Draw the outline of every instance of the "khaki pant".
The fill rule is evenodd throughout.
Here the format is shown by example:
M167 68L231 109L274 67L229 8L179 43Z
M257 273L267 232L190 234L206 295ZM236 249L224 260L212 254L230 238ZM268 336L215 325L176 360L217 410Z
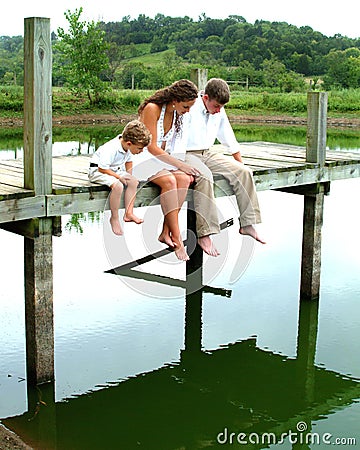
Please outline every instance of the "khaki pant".
M220 232L216 201L214 197L213 184L213 177L209 168L205 166L198 156L187 153L185 159L186 162L200 171L201 175L196 178L196 182L193 189L194 207L196 215L196 228L197 236L200 237L206 236L212 234L216 234Z
M261 217L258 199L252 173L250 169L243 164L236 161L231 157L209 150L201 150L187 153L187 158L190 156L197 158L208 167L213 175L220 175L227 179L233 190L235 195L240 215L239 220L242 227L255 224L261 222Z

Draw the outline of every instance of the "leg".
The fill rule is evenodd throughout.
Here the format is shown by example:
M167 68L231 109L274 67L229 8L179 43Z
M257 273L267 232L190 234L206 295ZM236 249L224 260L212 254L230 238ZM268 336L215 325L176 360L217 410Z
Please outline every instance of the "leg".
M189 186L193 180L193 177L188 175L181 171L174 171L172 172L176 179L177 186L178 202L178 206L179 210L180 210L186 198Z
M219 254L210 237L211 234L216 234L220 232L216 203L213 190L213 179L211 171L203 164L201 156L186 153L186 162L195 167L200 171L202 175L196 178L193 192L194 200L194 206L196 214L196 230L198 238L198 244L205 252L211 256L218 256Z
M188 189L190 184L193 180L193 177L189 176L181 171L172 171L171 173L175 176L176 180L178 200L178 214L179 214L182 206L186 198ZM173 243L171 239L171 232L168 226L167 220L164 220L163 229L159 237L160 242L166 243L168 245L173 246Z
M225 155L209 151L206 154L203 161L214 175L222 175L229 183L232 187L234 192L239 210L240 219L240 234L247 235L262 243L266 243L258 234L253 224L261 222L260 210L254 181L251 170L246 166Z
M143 223L143 220L136 216L133 212L134 204L136 197L137 188L139 181L134 177L132 176L127 178L127 185L125 190L124 199L125 208L124 221L127 222L134 222L138 224Z
M123 190L123 184L119 181L117 181L111 185L111 191L109 200L109 204L111 213L110 222L113 232L117 235L122 235L123 231L120 224L119 217L119 210L121 197Z
M163 170L150 179L151 181L159 186L161 190L160 198L160 202L164 216L164 227L162 232L159 237L159 241L176 248L175 253L178 259L185 261L189 259L182 241L178 221L178 214L179 210L178 205L178 197L176 177L170 172Z

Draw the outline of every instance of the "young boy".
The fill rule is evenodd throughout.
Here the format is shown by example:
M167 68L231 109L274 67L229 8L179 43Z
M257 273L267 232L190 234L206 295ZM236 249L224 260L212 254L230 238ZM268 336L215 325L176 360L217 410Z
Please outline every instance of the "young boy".
M144 221L136 216L133 211L138 181L132 174L132 155L141 153L151 140L151 135L149 131L141 121L133 120L126 125L122 134L100 146L94 154L91 160L88 175L91 182L107 185L111 188L110 199L109 199L111 215L110 222L114 234L122 236L123 232L119 218L119 211L121 196L125 186L124 200L125 208L124 221L140 224Z

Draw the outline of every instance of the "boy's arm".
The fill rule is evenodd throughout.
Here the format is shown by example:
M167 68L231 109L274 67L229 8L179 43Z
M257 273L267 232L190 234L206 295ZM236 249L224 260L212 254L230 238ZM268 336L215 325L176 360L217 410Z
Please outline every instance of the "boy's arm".
M131 161L127 161L125 164L125 168L128 173L131 174L132 174L133 164L133 162Z
M100 167L98 167L99 172L105 174L107 174L119 179L118 173L117 175L112 169L104 169Z

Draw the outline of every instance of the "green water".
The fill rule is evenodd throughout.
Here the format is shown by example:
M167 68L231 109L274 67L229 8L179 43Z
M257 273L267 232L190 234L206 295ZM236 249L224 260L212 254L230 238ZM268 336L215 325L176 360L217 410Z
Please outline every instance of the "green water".
M122 131L123 124L117 125L92 125L72 127L54 127L53 132L54 154L67 154L71 155L83 153L91 153L102 144ZM262 124L254 125L242 124L244 125L234 125L234 130L238 140L244 142L265 141L296 145L302 146L306 147L306 127L302 126L284 125L271 126ZM360 148L360 134L358 129L348 128L328 128L327 133L327 147L331 150L336 150L343 149L354 150ZM13 128L0 128L0 157L14 158L22 157L23 136L23 132L22 128Z
M104 213L64 218L63 236L53 238L54 271L55 382L32 388L26 386L23 268L23 237L0 230L1 259L0 316L0 420L36 450L134 450L192 450L230 448L324 449L334 445L346 448L358 448L360 444L360 362L358 349L360 314L360 248L354 236L360 213L353 200L360 192L360 179L332 182L330 193L325 199L322 251L321 291L319 300L310 302L299 299L303 203L301 196L271 191L259 192L259 199L263 218L262 231L268 242L265 246L256 244L242 276L232 277L240 248L246 244L233 225L215 238L221 257L204 260L204 283L211 288L189 294L181 285L172 287L149 281L136 283L132 279L104 273L113 264L104 250L104 237L108 223ZM125 237L114 243L115 253L123 253L125 242L136 251L162 215L154 206L155 216L147 209L138 208L147 225L125 224ZM184 265L169 256L143 267L147 272L185 279ZM254 140L268 140L266 128L249 127ZM233 213L227 199L219 199L219 208L225 219ZM64 152L78 151L78 142L73 135L66 135L70 142ZM298 145L303 136L294 136L291 129L285 141ZM89 147L85 133L96 133L94 128L78 131L84 133L84 153ZM97 138L99 142L114 130L107 126ZM356 138L351 131L344 148L359 149L348 143Z

